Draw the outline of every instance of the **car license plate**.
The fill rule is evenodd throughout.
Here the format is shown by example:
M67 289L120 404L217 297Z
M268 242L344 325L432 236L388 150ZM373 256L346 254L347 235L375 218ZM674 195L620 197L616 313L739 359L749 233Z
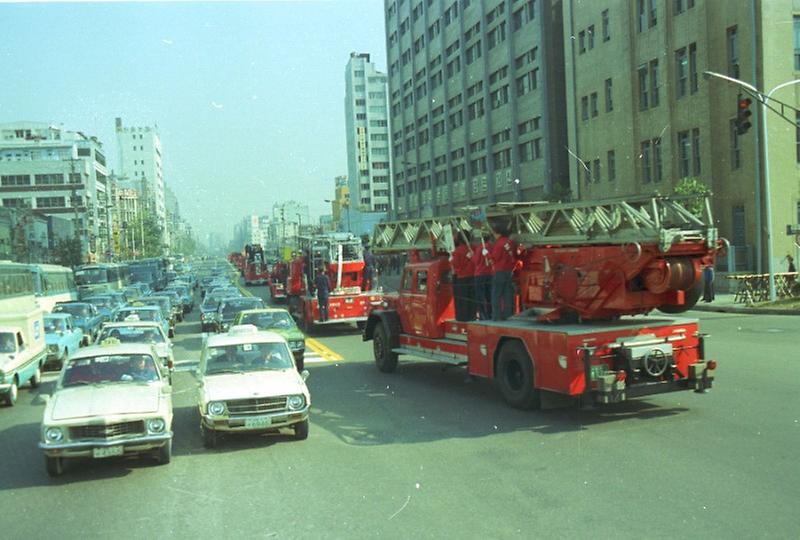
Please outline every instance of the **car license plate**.
M245 428L252 429L265 428L271 426L271 417L265 416L267 417L261 417L245 418Z
M123 446L112 446L110 447L101 447L93 449L93 458L103 458L123 455Z

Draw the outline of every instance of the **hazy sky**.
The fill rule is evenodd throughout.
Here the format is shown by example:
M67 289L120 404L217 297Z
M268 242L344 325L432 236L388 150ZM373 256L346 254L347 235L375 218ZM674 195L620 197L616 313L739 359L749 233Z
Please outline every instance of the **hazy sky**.
M114 117L121 116L125 125L158 124L163 147L165 180L177 194L182 213L201 234L219 230L227 240L234 224L249 213L268 214L273 203L286 199L306 200L313 216L330 212L330 205L322 201L333 198L333 177L347 172L344 124L344 69L351 51L370 52L380 71L387 71L382 0L332 0L249 3L29 4L0 4L0 123L22 120L51 122L98 137L103 142L111 168L117 169Z

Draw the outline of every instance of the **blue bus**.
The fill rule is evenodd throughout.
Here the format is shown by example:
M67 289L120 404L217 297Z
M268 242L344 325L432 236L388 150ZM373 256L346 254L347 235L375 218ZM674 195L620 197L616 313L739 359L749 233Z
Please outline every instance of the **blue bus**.
M74 273L76 283L78 287L78 292L80 299L94 294L98 294L108 290L115 291L123 289L129 282L129 269L127 264L102 263L98 264L84 265L77 268Z
M72 270L66 267L46 264L28 264L4 262L0 264L0 299L18 298L24 296L34 296L42 308L49 312L57 302L63 302L75 300L79 297L73 276Z

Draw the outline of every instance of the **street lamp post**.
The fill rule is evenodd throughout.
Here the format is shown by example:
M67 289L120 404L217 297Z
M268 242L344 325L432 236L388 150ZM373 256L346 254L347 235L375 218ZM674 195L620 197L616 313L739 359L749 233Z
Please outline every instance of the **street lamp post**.
M766 229L767 237L767 264L769 287L769 295L770 301L776 301L775 279L773 263L771 207L770 171L768 137L767 120L767 104L774 92L782 88L800 83L800 79L783 82L774 87L765 94L752 85L741 80L711 71L705 71L704 75L721 79L732 83L749 90L759 97L759 118L763 135L764 188Z

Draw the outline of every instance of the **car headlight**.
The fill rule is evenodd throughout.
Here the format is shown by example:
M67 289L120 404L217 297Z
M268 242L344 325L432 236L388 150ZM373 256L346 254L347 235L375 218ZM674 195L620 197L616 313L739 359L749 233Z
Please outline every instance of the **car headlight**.
M210 402L207 407L208 413L214 416L220 416L224 414L225 410L225 404L222 402Z
M57 427L50 427L45 430L45 437L48 442L59 442L63 440L63 432L61 428Z
M289 345L292 350L304 349L304 341L302 340L294 340L289 342Z
M165 430L166 426L164 419L160 418L154 418L147 421L147 428L149 432L154 433L161 433Z
M292 395L288 397L287 402L288 408L291 410L297 410L303 408L305 404L305 397L302 395Z

